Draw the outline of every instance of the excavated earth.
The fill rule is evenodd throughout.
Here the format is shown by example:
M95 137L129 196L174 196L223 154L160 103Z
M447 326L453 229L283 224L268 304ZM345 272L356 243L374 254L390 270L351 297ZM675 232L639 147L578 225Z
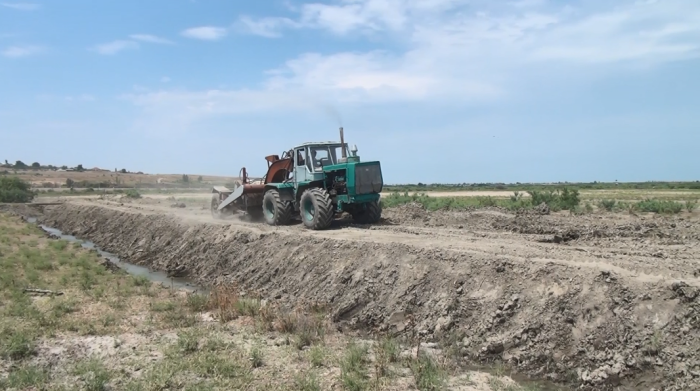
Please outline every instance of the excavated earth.
M236 284L248 291L258 291L270 299L289 304L328 302L339 328L420 336L424 341L437 341L463 357L465 362L487 364L501 359L524 375L590 390L683 390L700 389L700 280L696 277L700 272L700 226L696 217L688 215L669 217L605 213L584 215L525 213L515 214L497 209L450 212L428 212L416 204L384 210L384 222L372 227L355 226L342 220L329 231L311 232L298 225L275 227L237 219L213 220L203 205L172 207L166 200L74 200L63 205L44 207L38 221L90 241L130 262L161 270L181 270L202 284Z

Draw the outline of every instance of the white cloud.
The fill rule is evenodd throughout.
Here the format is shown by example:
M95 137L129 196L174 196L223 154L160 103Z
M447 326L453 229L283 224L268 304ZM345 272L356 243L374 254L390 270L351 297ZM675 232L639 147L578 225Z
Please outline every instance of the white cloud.
M195 39L206 40L214 41L223 38L227 33L225 28L210 26L204 26L200 27L191 28L184 30L181 34L186 37Z
M136 42L128 40L116 40L111 42L97 45L92 49L102 55L113 55L125 50L135 49L139 49L139 44Z
M248 16L241 16L238 23L239 30L255 35L271 38L276 38L282 36L281 31L285 28L292 28L301 27L300 23L294 21L288 18L273 17L257 19L256 20Z
M39 4L29 3L0 3L2 6L18 10L25 11L32 11L40 9L41 6Z
M136 92L126 98L144 111L143 122L155 127L159 121L183 129L202 118L278 109L312 110L320 100L352 105L415 101L464 105L509 98L522 82L544 74L548 79L562 73L562 82L576 83L576 77L591 72L593 67L602 74L608 70L640 64L654 64L696 57L700 52L700 4L677 0L650 2L621 1L612 5L604 1L578 2L563 7L547 1L525 0L500 3L459 0L341 0L332 4L308 3L292 9L298 17L239 18L239 25L249 33L267 37L279 37L285 29L320 29L335 35L353 36L370 34L373 38L363 42L364 46L386 48L325 54L302 53L267 72L267 80L254 90L162 91ZM205 27L189 34L200 39L215 39L223 36L223 29L217 34Z
M509 8L486 2L480 3L463 0L341 0L332 4L308 3L292 9L299 15L297 19L269 17L256 20L249 17L241 18L240 23L248 27L249 31L263 36L278 37L283 29L320 29L341 35L382 33L382 39L398 38L398 44L413 46L408 50L424 50L433 53L435 45L453 53L453 59L479 58L486 62L494 52L500 52L517 60L523 59L549 61L554 60L567 60L587 63L635 60L663 61L696 56L700 45L700 3L680 0L650 1L620 1L613 4L604 1L574 2L564 7L542 0L519 0L508 2ZM486 52L470 56L464 54L464 48Z
M150 43L161 44L173 44L173 42L167 39L162 38L154 35L146 34L133 34L129 37L134 40Z
M0 52L4 57L13 58L19 58L26 57L34 55L39 54L45 51L44 47L38 46L24 45L26 46L11 46L7 48Z

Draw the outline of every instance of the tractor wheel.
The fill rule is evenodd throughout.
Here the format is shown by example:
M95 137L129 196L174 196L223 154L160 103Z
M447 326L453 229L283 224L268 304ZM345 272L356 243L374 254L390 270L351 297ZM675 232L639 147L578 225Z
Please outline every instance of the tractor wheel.
M377 201L372 201L358 207L358 209L352 213L353 220L357 223L362 224L375 224L380 220L382 211L380 206Z
M306 189L302 195L300 201L300 214L304 225L308 228L314 230L320 230L328 228L331 224L335 214L330 196L326 190L319 188Z
M263 199L263 212L265 220L267 224L276 226L279 225L287 225L291 219L291 217L293 210L293 204L288 201L281 201L279 193L276 189L271 189L266 192Z

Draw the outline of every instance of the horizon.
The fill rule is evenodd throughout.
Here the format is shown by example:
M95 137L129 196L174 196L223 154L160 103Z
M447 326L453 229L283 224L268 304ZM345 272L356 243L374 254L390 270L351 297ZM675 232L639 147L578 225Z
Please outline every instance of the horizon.
M0 157L24 162L61 161L68 166L117 167L161 174L195 172L234 177L243 165L256 175L264 175L266 157L310 140L337 138L338 127L344 127L347 144L357 144L361 159L381 161L386 183L571 183L614 182L697 181L700 157L695 150L700 143L700 102L698 68L700 64L700 4L681 0L572 1L567 4L554 0L518 0L497 2L457 0L416 1L378 0L276 1L235 4L222 0L199 2L191 0L105 3L67 0L59 4L45 1L0 2L0 121L3 125Z
M636 184L649 184L653 183L662 184L687 184L700 182L700 180L666 180L652 179L643 181L592 181L588 182L574 181L523 182L424 182L420 181L416 182L394 182L396 183L385 182L384 186L397 186L432 187L436 186L453 187L494 186L503 185L507 186L530 185L593 185L598 184L602 185L619 184L623 185ZM240 178L236 176L224 175L217 175L206 173L178 172L150 172L139 170L135 171L129 170L125 173L121 172L121 168L116 171L96 166L83 165L83 171L76 171L77 165L66 169L61 168L66 165L41 164L40 168L31 167L32 162L23 168L8 167L4 163L0 165L0 169L19 171L26 171L39 170L63 172L72 172L91 173L96 167L102 172L106 172L125 175L129 174L136 175L159 176L178 176L185 175L195 177L200 176L232 178ZM258 178L256 175L252 178ZM53 169L49 168L50 165Z

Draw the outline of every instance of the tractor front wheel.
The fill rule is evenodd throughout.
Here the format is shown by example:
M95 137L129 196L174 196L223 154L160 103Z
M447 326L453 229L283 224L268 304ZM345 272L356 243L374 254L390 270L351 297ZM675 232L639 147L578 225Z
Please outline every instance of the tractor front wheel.
M287 225L291 219L291 217L293 210L293 204L290 202L281 200L279 193L276 189L271 189L266 192L263 199L263 212L265 220L267 224L276 226L279 225Z
M300 214L304 225L308 228L314 230L322 230L328 228L331 224L335 215L331 198L326 190L319 188L306 189L302 195L300 201Z
M380 220L381 216L381 208L378 201L372 201L359 206L357 208L352 214L353 219L356 223L361 224L375 224Z

